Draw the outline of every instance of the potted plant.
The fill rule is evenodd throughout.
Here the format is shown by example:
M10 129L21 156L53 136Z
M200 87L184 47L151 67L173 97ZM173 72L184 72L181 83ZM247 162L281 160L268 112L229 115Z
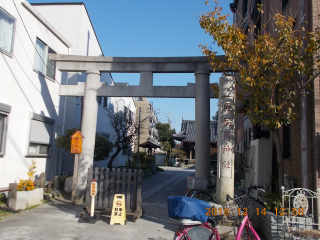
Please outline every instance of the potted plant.
M42 204L43 200L43 188L36 188L35 190L34 183L34 174L36 171L36 163L33 159L29 168L29 171L27 172L29 179L25 180L21 179L18 184L17 186L16 199L16 206L13 208L18 209L24 209L31 206L36 205Z

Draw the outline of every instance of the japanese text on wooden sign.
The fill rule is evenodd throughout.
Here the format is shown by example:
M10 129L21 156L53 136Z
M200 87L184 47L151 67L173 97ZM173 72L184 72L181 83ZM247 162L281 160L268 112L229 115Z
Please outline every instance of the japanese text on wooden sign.
M91 185L90 192L90 196L96 196L97 192L97 183L96 182L92 182Z
M82 152L82 138L84 138L82 134L77 130L71 137L71 153L74 154L81 154Z

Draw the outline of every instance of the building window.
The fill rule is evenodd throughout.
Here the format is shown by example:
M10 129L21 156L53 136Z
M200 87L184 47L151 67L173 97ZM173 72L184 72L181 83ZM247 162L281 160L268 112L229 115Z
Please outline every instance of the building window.
M6 104L0 103L0 156L6 155L5 154L6 138L7 134L7 130L8 116L11 111L11 106L10 106Z
M142 97L133 97L133 99L132 97L133 101L142 101Z
M248 130L244 131L244 150L246 151L248 147L247 144L248 143L247 138L247 131Z
M284 11L289 2L289 0L282 0L282 11Z
M5 142L6 138L7 124L7 115L0 113L0 155L4 155L5 151Z
M49 60L49 53L55 53L54 51L43 42L39 39L37 37L36 42L36 48L34 62L34 70L52 79L56 78L55 77L55 72L56 68L55 63L54 61Z
M103 97L103 107L106 108L108 107L108 98L107 97Z
M290 133L291 129L291 125L283 125L283 158L289 158L291 155L291 135Z
M41 144L30 143L29 147L29 151L28 154L31 155L49 155L49 145Z
M102 97L97 97L97 101L98 105L101 105L102 103Z
M242 17L244 20L247 16L245 15L247 15L248 1L249 0L243 0L243 2L242 9L243 7L242 12Z
M12 57L13 51L14 34L15 30L15 18L14 18L8 13L3 9L0 6L0 51Z
M54 120L37 114L33 114L33 118L31 120L30 135L28 151L28 156L49 156L50 154L50 149L53 136L53 132Z

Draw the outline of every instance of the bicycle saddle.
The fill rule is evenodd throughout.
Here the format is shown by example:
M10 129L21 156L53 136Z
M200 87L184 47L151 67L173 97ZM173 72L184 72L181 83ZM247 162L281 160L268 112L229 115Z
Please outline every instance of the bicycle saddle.
M213 216L209 218L208 219L208 223L209 223L214 227L216 227L219 223L221 221L222 217L221 215L216 215L218 216Z

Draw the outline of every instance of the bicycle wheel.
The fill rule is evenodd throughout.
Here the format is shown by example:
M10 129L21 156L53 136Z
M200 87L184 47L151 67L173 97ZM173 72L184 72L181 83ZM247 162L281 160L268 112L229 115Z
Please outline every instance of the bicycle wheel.
M195 189L188 189L190 190L186 193L185 197L193 197L191 196L197 192L197 190Z
M211 195L208 193L204 191L199 191L201 192L197 192L190 197L192 198L196 198L200 200L202 200L208 202L210 202L208 201L212 202L214 201Z
M212 240L216 239L215 232L210 229L207 228L202 226L198 226L187 229L183 234L182 234L175 239L178 240Z

